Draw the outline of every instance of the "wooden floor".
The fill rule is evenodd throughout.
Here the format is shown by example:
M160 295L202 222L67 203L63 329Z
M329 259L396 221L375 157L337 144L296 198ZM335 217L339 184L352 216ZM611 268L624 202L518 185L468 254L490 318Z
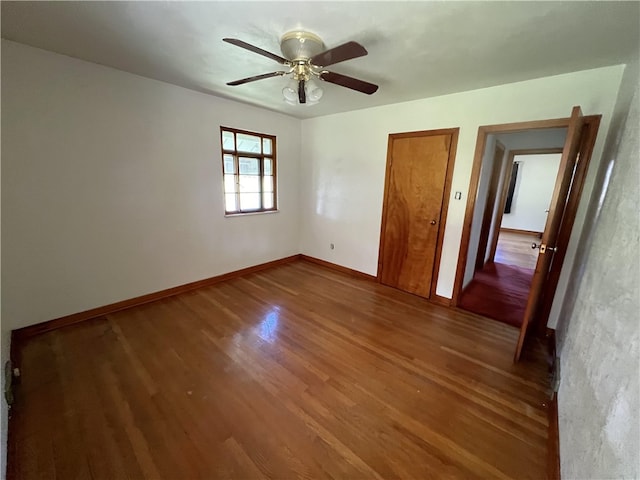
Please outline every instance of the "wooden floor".
M462 291L458 300L457 307L495 320L501 321L518 328L522 326L534 271L517 266L491 262L486 264L483 269L475 272L472 280Z
M500 232L499 234L497 247L494 262L517 266L530 269L535 269L538 257L539 250L531 248L532 243L540 244L541 240L537 235L524 234L508 232Z
M518 329L470 314L430 304L422 299L367 280L356 279L303 261L292 263L34 337L22 346L22 378L10 424L9 478L28 479L367 478L443 478L542 479L546 474L547 412L547 369L542 348L535 347L520 365L511 363Z

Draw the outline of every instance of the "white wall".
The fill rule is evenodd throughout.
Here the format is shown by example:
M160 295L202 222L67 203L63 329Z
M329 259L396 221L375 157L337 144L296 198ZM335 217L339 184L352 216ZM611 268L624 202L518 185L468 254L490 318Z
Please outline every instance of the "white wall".
M496 144L496 139L495 135L488 135L486 141L485 150L483 154L482 163L475 204L473 214L472 226L470 234L469 248L463 282L463 288L467 286L474 276L476 260L478 253L478 246L484 213L487 203L487 198L494 161L494 157ZM505 149L505 155L507 154Z
M640 152L640 91L637 75L634 80L636 93L621 138L609 141L595 195L589 212L593 222L589 224L582 239L580 257L569 279L572 289L565 298L562 307L562 322L558 329L559 352L561 360L561 382L558 395L560 439L561 474L563 479L602 478L640 478L640 412L638 406L640 395L640 270L639 266L640 232L639 204Z
M0 400L0 479L6 478L7 453L8 427L8 419L9 409L3 394ZM0 373L0 385L2 385L2 390L4 393L5 377L5 370L4 366L10 357L11 334L10 329L2 319L1 309L2 301L0 297ZM1 220L0 222L0 253L1 251ZM1 253L0 255L0 272L1 270ZM1 277L0 279L0 292L1 290ZM1 217L1 208L0 210L0 219Z
M500 176L497 187L497 193L494 202L493 209L494 209L489 230L488 242L487 247L484 253L484 262L486 263L489 259L491 251L492 240L497 228L501 228L497 223L502 198L502 192L504 185L504 183L509 181L509 179L505 177L507 168L509 167L509 149L505 147L505 152L501 161L500 172ZM474 224L471 228L477 228ZM469 248L473 248L470 244Z
M298 224L300 120L34 48L2 40L2 319L13 329L299 253ZM277 135L280 213L225 218L223 214L219 125Z
M541 154L537 155L518 155L514 156L514 162L518 162L518 170L510 214L504 213L500 228L505 228L538 232L544 232L547 216L546 212L549 208L561 159L561 154Z
M596 168L602 151L603 139L607 131L624 68L620 65L455 94L304 120L302 124L302 143L304 147L304 157L301 167L301 194L302 212L301 249L303 253L371 274L376 274L388 134L393 133L455 127L460 127L460 131L437 290L438 295L450 298L452 293L478 126L533 120L568 117L574 105L581 105L584 114L603 114L601 131L596 142L593 161ZM586 205L581 204L576 220L578 234L584 218ZM594 182L591 170L584 189L587 198ZM577 245L570 242L567 261L571 262ZM463 192L462 200L454 200L455 191ZM329 250L329 243L335 243L335 250Z

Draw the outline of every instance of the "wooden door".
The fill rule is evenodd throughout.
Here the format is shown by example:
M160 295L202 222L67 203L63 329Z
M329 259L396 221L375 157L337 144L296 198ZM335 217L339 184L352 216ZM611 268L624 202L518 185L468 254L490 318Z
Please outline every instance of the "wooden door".
M545 335L549 317L563 265L566 252L568 246L581 196L598 132L601 116L597 115L584 117L582 137L577 166L573 178L566 204L565 211L556 243L558 249L554 254L548 277L545 285L540 313L535 318L537 332L541 335Z
M381 283L427 298L431 296L433 278L442 230L441 223L449 191L453 139L458 134L456 129L390 135L389 142L380 247L378 276Z
M533 278L517 345L515 355L515 361L519 361L527 334L540 307L542 294L556 247L556 243L565 210L566 202L580 149L583 123L583 117L580 107L574 107L572 111L553 194L543 236L541 241L540 250Z

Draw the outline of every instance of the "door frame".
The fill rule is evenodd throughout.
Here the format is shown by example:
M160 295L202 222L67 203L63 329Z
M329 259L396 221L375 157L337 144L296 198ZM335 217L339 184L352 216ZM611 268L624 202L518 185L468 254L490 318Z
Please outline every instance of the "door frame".
M559 250L554 261L546 284L543 291L543 299L539 315L534 324L536 332L544 334L561 271L574 222L589 166L601 117L601 115L590 115L584 117L584 128L590 129L583 139L585 152L578 164L574 179L575 188L572 188L567 201L565 217L562 222L557 244ZM462 288L467 258L476 197L479 183L481 166L488 134L511 133L522 131L569 127L571 117L553 119L484 126L479 127L465 214L451 305L457 307Z
M488 262L494 261L500 232L500 228L508 195L509 181L511 177L513 166L515 156L549 154L562 153L563 148L541 148L537 149L528 149L510 150L506 161L507 163L502 180L503 189L502 189L497 211L495 217L495 227L493 236L490 241L490 253Z
M482 219L475 265L474 266L474 272L484 268L487 249L489 245L490 228L495 218L496 213L495 208L495 203L498 193L498 188L500 184L500 173L504 165L505 157L507 150L506 146L496 139L494 149L492 169L489 178L489 183L487 193L487 201L482 215ZM500 150L502 152L497 159L497 155ZM484 244L483 249L479 248Z
M386 226L387 212L387 206L392 160L393 140L403 138L446 135L451 135L443 195L442 204L438 221L438 231L430 292L429 301L439 304L449 306L451 301L446 297L438 296L436 292L441 260L441 256L452 184L459 132L459 127L443 129L427 130L389 134L388 141L382 211L379 248L378 255L377 282L381 283L382 261L382 254L384 246L384 234Z

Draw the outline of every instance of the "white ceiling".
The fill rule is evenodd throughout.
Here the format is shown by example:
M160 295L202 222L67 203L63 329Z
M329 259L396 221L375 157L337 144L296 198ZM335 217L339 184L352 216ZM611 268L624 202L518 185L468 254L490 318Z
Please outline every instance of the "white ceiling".
M2 37L200 91L305 118L405 101L637 60L639 53L640 2L628 2L238 2L14 2L2 1ZM223 42L222 37L235 37L280 55L279 38L284 32L302 28L321 35L328 49L353 39L366 47L370 55L332 66L328 69L380 85L379 91L370 96L327 83L323 84L325 94L320 104L313 106L290 106L283 102L281 92L286 79L278 77L236 87L225 86L225 82L280 69L278 64L264 57Z

